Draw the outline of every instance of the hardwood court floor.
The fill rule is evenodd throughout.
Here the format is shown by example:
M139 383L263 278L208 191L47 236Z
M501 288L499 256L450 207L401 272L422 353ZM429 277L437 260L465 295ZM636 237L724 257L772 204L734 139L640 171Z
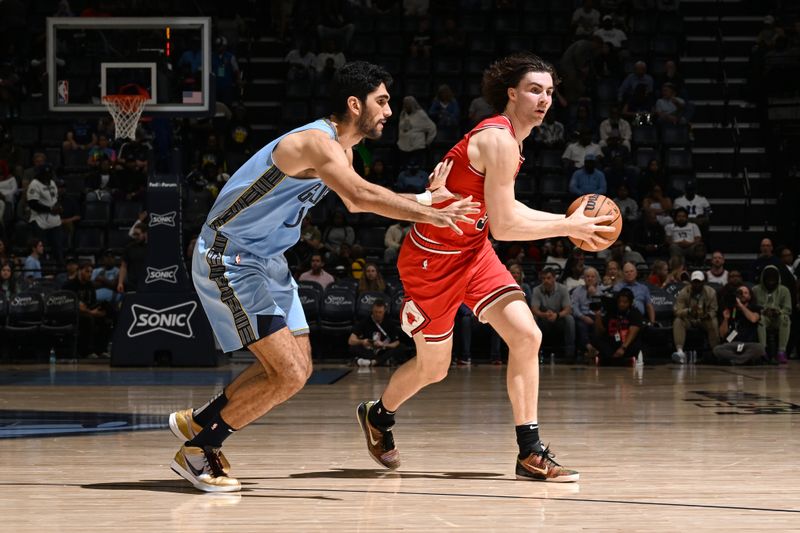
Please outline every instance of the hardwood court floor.
M505 387L505 367L453 368L447 380L425 391L402 408L395 431L404 466L396 473L381 472L368 457L353 414L357 401L378 396L390 371L354 371L332 385L308 385L297 397L226 442L226 452L245 488L239 495L198 494L168 469L179 442L166 429L120 432L82 436L0 439L0 530L9 532L76 531L216 532L221 531L544 531L686 531L693 530L800 531L800 364L789 368L645 367L641 370L558 366L542 366L541 431L565 465L582 472L578 484L521 483L513 479L515 441ZM0 385L0 410L136 413L133 422L158 421L171 410L203 403L217 388L212 385L134 386L20 385Z

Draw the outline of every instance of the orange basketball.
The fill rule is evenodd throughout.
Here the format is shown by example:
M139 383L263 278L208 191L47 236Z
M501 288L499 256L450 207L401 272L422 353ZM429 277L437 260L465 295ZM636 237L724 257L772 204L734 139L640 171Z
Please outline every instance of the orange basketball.
M594 217L608 215L615 215L615 217L611 222L606 224L614 226L616 231L612 233L605 233L601 235L609 240L612 244L619 237L622 227L622 220L621 213L617 205L609 198L600 194L586 194L574 200L568 208L566 213L568 217L578 208L585 198L588 198L588 202L584 211L584 215L588 217ZM605 249L607 247L597 248L587 242L570 237L570 241L578 247L586 251L594 252Z

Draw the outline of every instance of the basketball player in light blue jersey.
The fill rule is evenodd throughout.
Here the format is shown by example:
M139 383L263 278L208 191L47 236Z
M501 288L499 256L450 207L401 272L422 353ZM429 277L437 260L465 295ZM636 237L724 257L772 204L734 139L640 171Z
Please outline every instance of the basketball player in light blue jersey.
M450 166L439 164L432 175L431 190L419 195L399 195L364 180L352 169L352 147L364 138L379 138L390 115L388 87L392 78L380 67L364 62L353 62L338 70L331 89L332 118L317 120L277 138L254 155L226 183L209 214L194 249L192 272L196 290L222 349L227 353L246 346L258 359L204 407L173 412L168 419L172 432L184 442L171 464L171 468L201 491L218 492L240 491L241 484L229 474L230 465L219 449L225 439L299 392L309 377L312 367L308 325L283 253L299 241L301 219L331 189L339 195L350 211L371 211L390 218L429 223L461 233L456 223L472 221L467 215L479 212L469 196L438 210L429 206L453 197L443 185Z

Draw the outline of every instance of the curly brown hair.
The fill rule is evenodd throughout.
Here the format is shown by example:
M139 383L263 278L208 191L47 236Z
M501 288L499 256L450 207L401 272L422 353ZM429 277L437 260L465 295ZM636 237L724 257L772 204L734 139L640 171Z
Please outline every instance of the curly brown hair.
M552 64L531 53L523 52L510 55L494 62L484 71L482 81L482 93L484 98L498 113L503 112L508 102L508 88L517 86L524 75L530 72L547 72L551 74L555 86L560 82L555 69Z

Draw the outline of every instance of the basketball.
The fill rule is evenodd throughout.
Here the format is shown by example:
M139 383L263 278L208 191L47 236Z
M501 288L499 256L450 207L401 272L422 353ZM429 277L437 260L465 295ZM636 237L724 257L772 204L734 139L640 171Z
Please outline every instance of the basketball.
M566 215L569 216L580 206L584 199L588 197L588 202L584 211L584 215L588 217L595 217L607 215L615 215L614 220L607 224L614 226L616 232L604 234L605 237L610 239L609 247L619 237L622 227L622 222L621 213L617 205L609 198L600 194L586 194L574 200L567 209ZM585 241L569 237L570 241L578 247L586 251L594 252L602 250L608 247L598 248Z

